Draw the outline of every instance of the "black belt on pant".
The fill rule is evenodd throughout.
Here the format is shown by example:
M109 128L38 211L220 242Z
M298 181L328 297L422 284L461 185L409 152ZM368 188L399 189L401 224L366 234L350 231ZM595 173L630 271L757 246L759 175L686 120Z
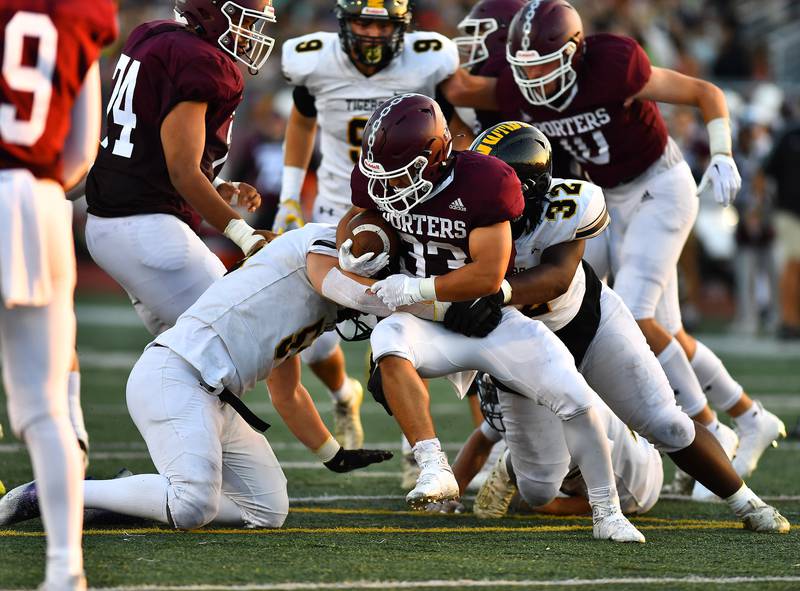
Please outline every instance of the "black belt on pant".
M223 402L229 405L254 429L262 433L269 429L271 425L259 417L245 405L245 403L228 389L224 388L218 395L219 399ZM200 380L198 384L211 394L217 390ZM167 347L159 343L154 343L154 347Z

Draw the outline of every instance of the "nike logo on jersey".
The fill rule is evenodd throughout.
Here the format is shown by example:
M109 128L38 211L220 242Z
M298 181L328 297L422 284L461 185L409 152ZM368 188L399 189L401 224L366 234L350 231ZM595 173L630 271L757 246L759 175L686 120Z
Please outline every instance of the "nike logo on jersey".
M462 201L460 198L458 198L452 202L449 206L449 208L453 210L466 212L467 210Z

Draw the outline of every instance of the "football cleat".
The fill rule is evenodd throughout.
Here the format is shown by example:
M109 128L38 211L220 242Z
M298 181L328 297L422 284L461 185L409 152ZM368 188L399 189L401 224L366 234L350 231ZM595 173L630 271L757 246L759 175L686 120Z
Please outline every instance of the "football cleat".
M420 468L420 474L415 487L406 495L406 502L414 509L423 511L428 504L450 499L457 499L460 494L459 487L445 454L440 451L427 454L427 458L419 460Z
M6 489L2 481L0 479L0 496L2 496L6 494ZM0 424L0 439L4 438L3 437L3 431L2 424Z
M0 526L5 526L36 518L40 516L40 511L35 483L33 481L13 489L0 499Z
M348 376L352 394L349 400L342 403L334 402L334 436L338 443L345 449L363 449L364 435L360 414L360 409L363 399L363 389L361 383L355 379Z
M509 475L506 462L510 451L506 450L495 463L489 475L477 494L473 508L474 514L480 518L499 518L504 516L507 512L512 499L517 490L516 486Z
M594 539L607 540L620 543L645 543L645 538L623 514L619 507L608 507L597 505L593 507L593 535Z
M402 464L401 483L402 490L408 490L416 486L417 480L420 475L420 469L416 461L413 451L409 451L404 453L401 460Z
M663 486L661 492L667 494L672 494L684 496L688 496L692 495L695 482L694 478L676 466L674 476L672 482Z
M761 533L788 533L791 527L789 521L778 512L774 507L764 504L761 505L751 502L751 510L746 513L742 516L742 521L746 529Z
M718 428L711 431L722 447L728 458L735 462L734 456L738 457L738 453L741 453L740 440L736 432L722 423L718 423ZM700 483L693 480L694 484L691 493L692 500L703 502L710 502L720 500L716 495Z
M749 477L757 467L760 458L769 446L777 447L778 439L786 437L786 428L784 423L774 414L764 409L760 401L753 401L756 408L755 427L747 429L737 422L737 429L739 440L739 447L732 464L737 473L743 478Z
M76 575L57 582L46 581L38 587L38 591L87 591L87 581L85 575L81 574L82 575Z

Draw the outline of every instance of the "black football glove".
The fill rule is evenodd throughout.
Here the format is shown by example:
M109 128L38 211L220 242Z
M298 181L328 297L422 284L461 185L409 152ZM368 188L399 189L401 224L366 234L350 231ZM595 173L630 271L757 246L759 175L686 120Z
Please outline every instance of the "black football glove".
M473 301L459 302L452 303L445 313L443 325L448 329L466 336L482 338L487 336L501 321L504 296L502 290L495 294L479 298Z
M382 462L390 459L394 456L391 452L382 450L368 450L364 449L350 450L341 448L331 460L323 463L329 470L339 473L343 473L362 468L372 464Z

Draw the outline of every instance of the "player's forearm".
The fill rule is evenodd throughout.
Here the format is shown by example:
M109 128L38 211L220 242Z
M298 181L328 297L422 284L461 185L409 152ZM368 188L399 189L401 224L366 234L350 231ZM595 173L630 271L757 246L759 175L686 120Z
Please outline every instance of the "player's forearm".
M63 180L65 190L69 191L81 182L97 155L102 113L102 100L99 67L96 62L88 71L81 89L72 108L70 130L64 145Z
M218 230L223 233L231 219L240 219L241 217L229 204L225 202L211 183L197 166L189 166L187 167L177 167L169 170L170 179L177 192L199 213L201 217Z
M574 268L571 274L565 273L563 269L553 265L542 264L511 277L509 281L512 288L512 297L510 303L514 305L536 305L548 302L562 295L568 290L574 273Z
M474 430L458 454L455 461L452 466L454 475L458 483L461 494L464 494L466 488L486 462L491 452L494 443L485 437L479 428Z
M495 96L496 78L470 75L462 69L458 69L452 76L440 84L440 88L445 97L453 106L464 107L471 107L477 109L494 111L498 109L497 101Z
M582 515L591 513L591 507L587 499L581 496L574 497L558 497L545 505L537 507L531 509L532 512L553 515Z
M443 302L456 302L474 299L495 294L500 290L506 268L500 265L483 264L476 261L467 264L460 268L443 275L436 277L434 283L435 287L436 299Z
M289 429L298 440L314 452L332 436L321 418L307 390L297 380L286 380L281 375L271 375L269 379L269 387L273 405ZM285 363L295 363L291 359ZM280 372L280 367L272 373Z
M291 112L286 131L284 147L284 166L296 167L305 170L308 168L313 152L316 129L316 118L303 117L294 107Z
M729 119L729 113L724 93L719 87L709 82L701 80L697 80L698 84L696 104L702 114L703 120L707 123L717 118Z

